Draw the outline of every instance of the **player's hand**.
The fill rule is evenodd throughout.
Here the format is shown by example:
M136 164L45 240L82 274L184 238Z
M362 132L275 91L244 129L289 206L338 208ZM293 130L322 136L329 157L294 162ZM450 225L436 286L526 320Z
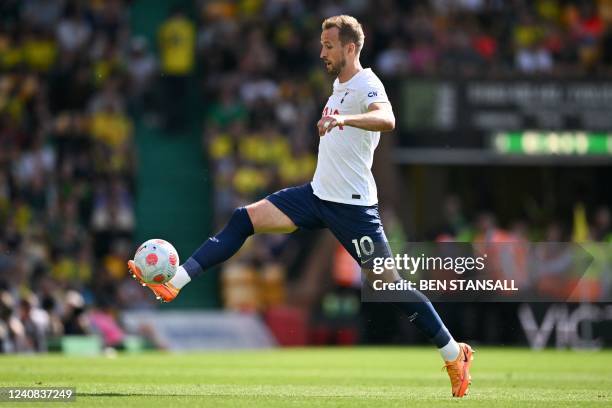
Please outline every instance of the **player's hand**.
M334 127L339 126L344 126L344 118L340 115L327 115L329 116L324 116L318 121L317 126L320 137L324 136L327 132L331 131Z

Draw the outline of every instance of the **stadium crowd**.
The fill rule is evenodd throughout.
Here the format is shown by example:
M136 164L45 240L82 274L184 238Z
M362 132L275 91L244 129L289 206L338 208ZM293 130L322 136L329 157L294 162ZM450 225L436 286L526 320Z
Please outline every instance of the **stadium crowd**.
M128 298L138 300L142 294L125 284L125 263L132 251L131 239L134 227L134 168L133 125L127 109L135 87L126 68L132 55L120 46L128 38L127 5L120 1L69 2L65 1L8 1L1 5L0 61L0 351L40 351L46 348L45 335L100 333L109 327L98 316L105 313L112 319L113 311L105 306L124 306Z
M434 0L427 2L380 1L312 2L279 0L247 2L199 1L196 45L204 86L203 92L210 104L203 139L215 172L215 197L218 220L226 220L229 210L279 188L308 180L314 169L317 138L313 136L319 110L323 106L331 84L321 68L318 56L320 23L323 16L345 13L354 15L363 22L366 38L362 56L364 66L372 66L383 77L390 78L411 75L513 76L528 75L574 75L610 72L612 61L612 2L606 0L594 1L541 0L537 1L454 1Z
M144 39L132 36L129 25L129 0L5 0L0 3L0 352L46 350L45 338L65 334L102 333L110 346L121 341L121 330L114 320L114 307L153 307L151 296L126 278L125 263L133 250L134 212L134 114L155 109L170 133L182 125L187 77L196 76L202 81L201 93L207 101L202 140L214 174L215 221L223 223L230 210L280 188L309 180L316 164L315 122L331 86L318 60L321 17L342 13L352 14L364 22L366 41L363 56L364 65L374 67L384 78L411 75L490 75L581 74L609 70L612 63L612 1L541 0L537 1L433 0L427 2L377 1L194 1L194 15L176 9L160 27L157 59Z

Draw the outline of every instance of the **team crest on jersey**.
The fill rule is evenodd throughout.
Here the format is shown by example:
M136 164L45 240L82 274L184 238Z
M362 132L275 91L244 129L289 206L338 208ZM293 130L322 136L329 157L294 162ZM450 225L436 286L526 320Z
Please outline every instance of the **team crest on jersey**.
M347 90L341 100L340 103L341 104L343 103L346 96L348 95L349 91Z

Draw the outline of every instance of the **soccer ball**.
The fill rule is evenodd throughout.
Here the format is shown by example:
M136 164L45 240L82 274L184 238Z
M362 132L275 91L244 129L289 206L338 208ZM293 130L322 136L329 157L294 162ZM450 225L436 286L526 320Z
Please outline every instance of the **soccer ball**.
M162 284L168 282L175 275L179 262L179 257L177 252L173 245L166 241L161 239L152 239L143 243L137 250L134 257L134 262L141 272L143 282L150 284Z

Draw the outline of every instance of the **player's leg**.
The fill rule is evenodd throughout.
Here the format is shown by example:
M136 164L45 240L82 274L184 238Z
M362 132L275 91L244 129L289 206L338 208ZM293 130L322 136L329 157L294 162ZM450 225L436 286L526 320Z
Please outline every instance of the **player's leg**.
M366 282L370 285L377 279L381 279L386 282L397 282L400 278L395 268L391 268L380 274L374 274L372 263L373 259L377 257L388 258L393 256L387 241L377 207L363 207L323 202L323 212L324 218L333 233L352 256L362 267ZM429 299L419 291L406 290L398 293L401 297L398 302L389 303L397 308L435 344L445 362L445 366L451 379L452 391L454 396L465 396L469 382L469 367L472 356L472 351L469 345L456 342L451 335Z
M246 207L249 216L255 233L289 233L293 232L298 228L290 218L267 199L263 199Z
M182 266L178 268L177 273L170 283L180 289L192 279L196 277L204 271L225 261L235 254L242 246L248 237L256 233L289 233L298 229L291 219L269 201L264 199L247 206L235 209L226 225L219 233L205 241L185 262Z
M361 222L356 220L350 223L341 222L344 228L335 227L331 230L342 244L362 267L362 272L366 282L370 285L376 280L382 280L386 282L396 282L401 279L394 267L386 270L381 274L373 273L372 261L374 257L385 258L393 256L388 244L381 224L376 227L376 216L364 215ZM426 296L417 290L411 291L406 290L399 293L401 297L398 302L388 302L396 307L436 345L445 361L456 359L459 353L459 346L454 340L430 301ZM369 221L366 217L372 218Z
M284 189L248 206L235 209L224 228L216 235L206 240L177 270L176 274L169 282L162 284L146 284L158 297L167 302L173 300L181 289L194 278L204 271L217 265L228 259L240 249L248 237L256 233L287 233L295 231L299 226L310 227L317 226L316 217L310 210L308 203L311 199L312 193L308 185ZM139 272L131 260L128 265L133 275L142 282L139 278Z
M239 250L249 236L255 233L289 233L295 231L298 227L313 228L321 227L312 202L313 196L310 184L288 188L278 191L259 201L246 207L242 207L235 210L227 224L221 232L205 241L178 270L175 276L169 283L180 289L193 278L210 268L226 260Z
M277 233L292 232L297 228L291 219L266 199L264 199L245 207L236 208L224 228L214 236L207 239L182 265L178 267L175 275L168 283L157 285L147 285L159 299L168 302L174 299L185 285L204 271L221 263L233 256L242 246L248 237L256 233L273 232ZM128 265L134 276L138 279L139 272L131 260Z

